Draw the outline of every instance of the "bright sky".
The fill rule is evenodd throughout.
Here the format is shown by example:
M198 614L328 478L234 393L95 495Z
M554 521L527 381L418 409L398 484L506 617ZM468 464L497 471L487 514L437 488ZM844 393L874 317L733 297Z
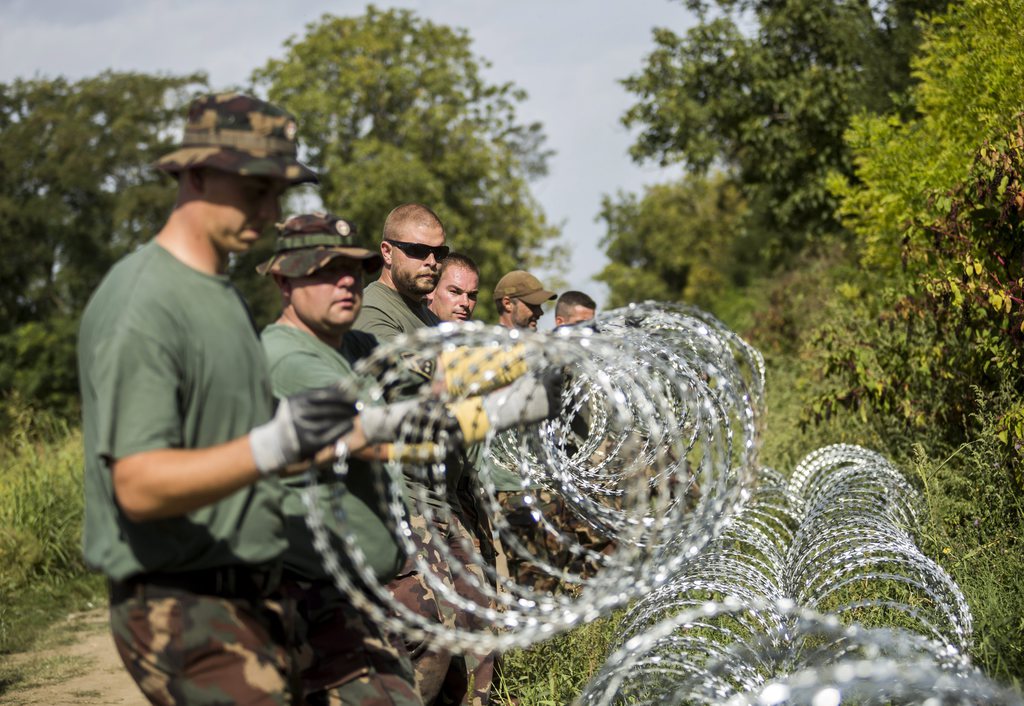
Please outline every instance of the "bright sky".
M652 27L667 26L681 33L694 22L680 0L520 0L511 3L492 0L425 0L377 3L379 7L408 7L424 18L468 30L476 54L493 63L487 77L496 82L511 81L530 94L518 113L522 122L541 121L553 155L549 176L531 186L551 222L563 224L563 237L571 249L573 259L562 268L568 288L586 291L603 305L607 290L591 279L606 263L598 242L604 234L603 224L596 221L602 194L640 190L643 185L667 180L672 174L653 165L637 167L627 155L632 138L618 120L634 100L616 81L641 70L645 56L653 49ZM326 13L342 16L363 14L365 3L346 0L294 2L255 0L0 0L0 80L63 75L75 80L107 69L178 73L205 70L214 89L246 83L251 71L269 58L281 56L283 42ZM549 312L540 325L551 324Z

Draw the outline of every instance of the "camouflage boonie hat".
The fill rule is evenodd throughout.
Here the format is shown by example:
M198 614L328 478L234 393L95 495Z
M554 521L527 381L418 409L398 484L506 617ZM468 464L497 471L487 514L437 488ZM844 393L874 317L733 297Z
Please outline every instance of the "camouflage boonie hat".
M180 147L155 162L155 167L173 175L184 169L205 166L240 175L283 179L293 184L318 181L317 174L297 160L296 121L288 112L259 99L238 93L205 94L193 100L189 110L184 136Z
M316 212L311 214L296 215L277 225L279 234L275 244L275 254L268 260L257 267L257 272L262 275L277 273L289 278L311 275L339 256L363 261L364 272L371 273L379 270L384 262L379 251L367 249L356 244L355 239L357 235L355 225L348 221L328 213Z

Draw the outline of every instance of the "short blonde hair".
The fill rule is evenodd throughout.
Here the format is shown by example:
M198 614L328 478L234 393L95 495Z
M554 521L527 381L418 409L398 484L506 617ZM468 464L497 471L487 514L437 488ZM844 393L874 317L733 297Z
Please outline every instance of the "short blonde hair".
M440 228L444 233L444 227L440 219L430 208L418 203L407 203L393 209L386 218L383 230L382 240L400 240L399 234L407 225L414 225L429 228Z

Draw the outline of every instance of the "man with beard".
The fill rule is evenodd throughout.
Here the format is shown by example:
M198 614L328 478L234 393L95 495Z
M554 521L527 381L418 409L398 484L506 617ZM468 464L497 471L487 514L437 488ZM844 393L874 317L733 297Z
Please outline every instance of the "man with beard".
M379 279L365 287L363 307L355 323L354 329L371 334L381 342L386 342L403 333L411 333L418 328L437 325L441 320L427 308L425 297L436 288L440 274L441 263L448 255L449 249L445 244L445 232L441 222L435 213L424 205L412 203L399 206L390 213L385 222L380 250L383 261L383 268Z
M379 279L365 287L362 308L353 327L364 336L348 336L342 352L352 360L369 354L377 342L385 343L402 334L411 334L421 328L438 325L441 321L427 306L426 296L436 289L442 264L449 254L443 224L432 210L421 204L411 203L395 207L386 219L380 249L383 265ZM481 706L489 701L494 666L493 655L453 656L445 650L414 643L406 643L413 661L417 685L426 703L463 703ZM426 488L426 503L432 506L436 514L451 514L451 527L442 527L435 521L429 528L421 514L411 514L410 523L414 539L428 555L433 572L455 590L465 595L472 595L464 577L453 577L443 557L435 553L433 530L442 530L451 551L460 551L460 544L474 541L466 525L472 525L476 519L464 511L460 495L464 496L471 481L465 471L468 464L460 453L446 460L448 476L443 494L433 487ZM388 585L396 599L412 610L451 627L457 625L468 626L475 617L438 598L415 568L411 557L398 577ZM434 376L434 361L412 362L426 382ZM484 580L481 567L471 566L479 581ZM441 509L447 502L454 512Z
M479 270L475 262L464 254L452 252L443 262L437 286L433 293L427 296L430 310L442 321L467 321L471 319L477 303L479 288Z
M504 275L499 281L494 290L494 298L499 317L499 324L509 329L527 329L536 330L537 322L543 313L542 304L556 298L556 293L546 290L536 277L524 270L515 270Z
M289 550L285 558L286 579L284 589L301 607L299 629L308 648L303 652L303 687L310 703L387 703L395 706L411 702L487 704L494 659L453 657L446 651L395 636L397 650L386 643L380 630L335 589L323 566L306 521L304 478L286 483L285 511ZM373 336L350 330L363 302L363 277L381 267L381 254L361 247L353 223L324 212L294 216L281 225L274 256L257 270L273 277L282 294L283 314L261 334L275 394L284 395L341 381L354 381L366 371L355 372L353 362L377 346ZM411 610L445 625L467 627L468 615L456 615L452 605L439 600L415 568L413 557L403 566L386 510L387 497L378 481L384 472L375 461L392 458L393 446L350 448L349 466L340 500L348 523L339 525L331 512L324 513L332 545L344 536L359 546L377 580L387 583L395 598ZM461 443L474 443L473 429L540 421L556 412L557 384L541 393L540 379L523 379L496 398L479 397L480 411L464 416L472 397L462 401L463 414L452 411ZM409 517L421 556L443 580L453 583L461 595L473 597L472 587L453 578L430 533L436 530L473 541L459 521L426 525L423 517ZM422 412L425 401L413 397L393 408L364 407L359 419L362 426L383 441L390 441L409 411ZM401 654L411 648L419 698L410 692L412 677ZM337 491L323 483L316 490L328 507ZM460 540L449 548L466 563ZM342 568L351 571L343 556Z

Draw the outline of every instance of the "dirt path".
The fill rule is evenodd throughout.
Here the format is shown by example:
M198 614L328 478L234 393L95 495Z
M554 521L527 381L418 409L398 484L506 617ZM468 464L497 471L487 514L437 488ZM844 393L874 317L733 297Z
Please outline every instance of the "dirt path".
M18 667L25 681L16 682L5 690L0 689L0 704L15 706L34 704L46 704L52 706L75 705L99 705L144 706L148 703L123 667L114 647L107 625L107 613L105 609L70 615L65 623L55 628L55 645L32 653L15 654L5 659L7 667Z

